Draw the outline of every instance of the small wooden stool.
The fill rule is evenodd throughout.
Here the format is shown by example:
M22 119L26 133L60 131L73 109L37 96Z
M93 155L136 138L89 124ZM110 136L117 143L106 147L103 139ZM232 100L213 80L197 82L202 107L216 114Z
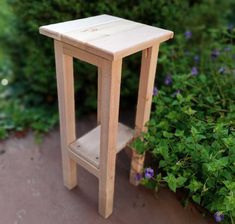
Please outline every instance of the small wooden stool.
M62 153L64 185L69 189L74 188L77 184L77 168L76 163L82 166L99 179L99 212L105 219L112 213L114 188L116 154L125 147L127 143L142 132L146 130L145 124L149 119L150 114L156 67L158 54L159 44L173 37L173 32L112 16L106 15L97 16L49 25L40 27L40 33L54 39L56 67L60 120L61 147ZM94 65L98 67L98 121L99 125L94 129L80 138L76 140L75 126L74 88L73 66L73 57ZM118 122L122 58L142 50L142 62L140 76L135 131ZM141 172L143 168L144 156L140 156L133 151L132 164L130 179L131 183L137 184L135 179L136 173Z

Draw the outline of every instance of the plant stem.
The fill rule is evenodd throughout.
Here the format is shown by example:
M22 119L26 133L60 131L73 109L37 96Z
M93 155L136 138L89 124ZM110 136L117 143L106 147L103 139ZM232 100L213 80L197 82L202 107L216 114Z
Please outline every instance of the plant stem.
M234 220L231 214L230 212L230 214L231 224L234 224Z

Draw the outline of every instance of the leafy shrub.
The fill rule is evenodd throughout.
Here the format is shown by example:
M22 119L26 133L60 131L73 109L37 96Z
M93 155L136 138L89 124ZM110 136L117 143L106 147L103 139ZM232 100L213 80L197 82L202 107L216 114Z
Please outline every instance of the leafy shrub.
M0 43L2 47L7 46L4 53L8 53L10 62L8 66L9 73L3 72L0 65L0 79L6 78L9 79L9 85L4 87L0 92L6 90L8 93L5 98L0 98L8 102L17 100L18 107L31 112L37 117L42 115L42 110L44 116L42 119L44 130L47 130L43 121L51 118L53 112L56 117L57 109L57 101L53 45L52 40L39 34L38 30L39 26L63 21L91 16L104 13L126 18L152 25L169 29L181 33L191 26L197 35L194 42L201 43L201 33L206 33L205 31L210 27L217 27L225 23L227 15L230 15L232 10L231 5L232 0L224 1L219 1L215 0L209 1L203 0L199 1L193 0L174 1L158 0L151 1L145 0L138 1L128 0L115 1L103 0L91 0L87 1L81 0L54 0L50 1L3 0L0 4L0 12L7 9L6 4L2 7L5 1L9 3L8 8L11 13L10 20L3 26L9 28L0 34ZM91 66L76 62L75 67L76 87L76 102L79 107L79 113L85 113L96 109L96 70ZM140 62L135 56L124 60L122 93L122 105L127 106L129 101L134 99L137 92L138 82L138 77ZM26 120L22 118L19 127L31 127L34 120L29 117ZM12 116L18 116L17 111L23 116L17 107L13 107L16 111L7 115ZM5 103L0 106L1 111L7 111ZM36 128L39 126L32 126L35 131L42 131ZM5 10L2 14L4 19L0 21L5 21ZM161 73L162 69L160 65L157 70ZM221 8L223 8L223 13L221 16ZM170 48L165 48L167 52Z
M171 47L171 51L165 51L159 60L163 64L168 72L159 91L155 91L155 95L153 99L153 110L151 118L148 124L148 132L134 142L133 145L139 153L150 152L155 159L153 164L156 174L154 175L150 168L146 169L144 176L141 183L157 190L160 184L166 184L173 191L183 188L186 192L188 197L211 212L215 214L215 220L219 221L224 218L227 223L234 223L235 217L235 84L235 48L234 44L235 36L235 29L230 27L222 30L209 30L207 46L192 48L191 43L194 38L194 34L189 31L183 35L175 36L176 44Z

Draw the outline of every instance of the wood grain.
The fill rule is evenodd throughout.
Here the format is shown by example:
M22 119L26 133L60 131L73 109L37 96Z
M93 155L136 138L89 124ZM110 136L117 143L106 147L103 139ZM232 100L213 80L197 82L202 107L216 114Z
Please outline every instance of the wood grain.
M69 146L72 150L75 153L79 156L84 158L87 161L93 165L98 168L100 167L100 141L101 127L100 125L95 128L74 142ZM134 135L134 130L120 123L119 122L118 129L116 149L115 153L116 152L117 153L123 149L127 144L127 143L131 141Z
M108 15L98 15L100 16L91 17L84 19L75 20L62 23L54 24L40 27L40 33L42 34L71 45L80 49L105 58L108 60L117 60L149 47L157 43L163 42L173 37L173 32L163 29L132 21Z
M99 179L99 213L105 218L109 217L113 210L116 154L134 137L140 136L142 132L146 131L146 125L150 115L154 82L157 60L159 44L173 37L173 32L155 27L112 16L108 15L101 15L92 17L54 24L40 27L40 33L54 39L56 66L56 71L58 92L60 120L61 145L64 183L70 190L77 185L77 163ZM94 65L98 67L97 116L98 127L76 140L75 129L74 86L73 73L73 57ZM123 125L118 123L122 60L122 58L142 50L142 57L136 117L135 127L135 131ZM144 155L139 155L133 150L131 166L130 179L131 183L137 185L136 174L142 171L144 162Z
M99 192L99 212L103 217L107 218L112 213L113 209L114 185L115 177L115 173L117 138L118 126L119 104L120 94L121 74L122 60L118 60L111 62L104 62L101 68L102 83L101 98L101 125L100 148L100 169Z
M139 84L138 97L136 116L135 127L135 137L138 137L143 132L147 131L146 124L149 120L151 109L152 99L154 84L156 69L159 46L158 44L153 46L142 51L142 55L141 68ZM141 173L143 171L144 159L144 155L138 155L133 149L133 154L132 158L130 176L130 182L135 185L138 185L139 181L136 178L137 173Z
M101 95L102 83L101 68L102 67L98 67L97 82L98 91L97 92L97 124L99 125L101 122Z
M64 54L63 51L63 44L60 42L55 40L54 43L55 53L56 67L57 85L59 106L60 122L60 130L61 148L62 156L63 174L64 184L69 190L77 186L77 166L76 162L69 157L68 150L68 145L76 139L75 128L75 122L74 99L74 91L73 68L73 61L72 57Z

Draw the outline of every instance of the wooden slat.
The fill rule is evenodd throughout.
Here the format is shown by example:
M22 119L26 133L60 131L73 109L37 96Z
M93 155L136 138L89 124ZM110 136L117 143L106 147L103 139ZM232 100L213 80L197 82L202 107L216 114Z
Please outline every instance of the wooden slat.
M102 82L101 71L101 67L98 67L98 81L97 79L98 84L97 87L98 85L97 98L97 124L100 124L101 120L101 96Z
M86 160L94 166L98 168L99 168L100 154L100 139L101 129L100 125L94 129L89 132L71 144L70 143L70 147L73 152ZM134 135L134 130L120 123L119 122L117 141L116 153L117 153L124 148L127 144L127 143L131 141Z
M86 49L86 43L100 39L101 39L115 35L119 33L123 33L143 26L145 25L138 23L122 19L118 19L120 20L112 21L112 22L94 26L91 27L86 29L81 29L63 34L62 35L61 39L65 42L69 42L69 43L82 49Z
M91 17L68 21L54 24L42 26L39 28L39 32L44 35L47 36L51 37L57 40L61 40L61 35L67 33L74 31L87 29L91 27L112 22L120 19L120 18L108 15L98 15L100 16L95 16Z
M103 62L103 60L107 60L106 59L93 54L88 52L81 49L79 49L71 45L64 43L63 44L63 50L64 54L66 54L76 58L85 62L87 62L93 65L97 66L101 66L101 65Z
M98 178L99 178L99 171L97 167L90 163L83 157L79 156L75 151L70 148L69 149L69 156L81 166L87 170L89 172L94 175Z
M100 168L99 191L99 212L105 219L112 213L113 207L114 186L115 176L116 151L116 147L118 126L119 102L120 95L121 73L122 59L108 63L104 63L101 68L102 83L101 100L101 124L100 157Z
M162 29L145 25L142 26L138 26L134 29L124 32L117 33L117 34L89 41L86 44L86 50L95 54L98 54L110 60L114 60L120 58L122 58L139 51L147 48L157 43L160 43L169 39L173 37L173 32Z
M61 145L62 157L63 173L64 185L70 189L74 188L77 184L77 167L76 162L69 157L68 152L68 145L76 139L75 128L75 122L74 99L74 91L73 68L73 61L72 57L67 55L63 54L63 44L60 42L55 40L54 43L55 50L56 68L57 84L58 94L60 121L60 133Z
M55 39L55 47L58 91L59 101L61 138L63 169L64 183L70 189L77 185L76 172L76 162L93 174L99 178L99 212L105 219L112 213L113 207L113 200L115 171L116 153L126 145L132 138L133 134L132 130L122 125L118 127L119 102L120 92L121 74L122 58L139 51L144 50L142 54L142 62L138 98L135 133L135 137L139 136L141 132L146 131L145 125L149 118L150 114L154 81L159 44L173 37L173 32L107 15L102 15L93 17L46 26L40 27L40 33ZM75 130L74 97L72 56L81 60L92 64L98 66L98 92L97 121L101 125L76 141ZM138 184L135 178L137 173L143 171L144 155L142 157L133 150L130 181L134 184Z
M165 41L173 37L173 32L166 30L147 25L116 17L105 15L99 15L101 16L91 17L83 19L45 26L40 28L40 33L59 40L83 50L110 60L115 60L120 59L136 52L150 47L155 44Z
M138 98L136 115L135 128L135 135L136 137L147 130L146 125L149 119L151 110L152 99L156 69L159 45L154 45L154 46L143 51L142 54L141 68L139 84ZM135 185L139 183L136 177L137 173L143 172L144 159L144 155L138 155L133 149L133 154L132 158L130 176L130 182Z

